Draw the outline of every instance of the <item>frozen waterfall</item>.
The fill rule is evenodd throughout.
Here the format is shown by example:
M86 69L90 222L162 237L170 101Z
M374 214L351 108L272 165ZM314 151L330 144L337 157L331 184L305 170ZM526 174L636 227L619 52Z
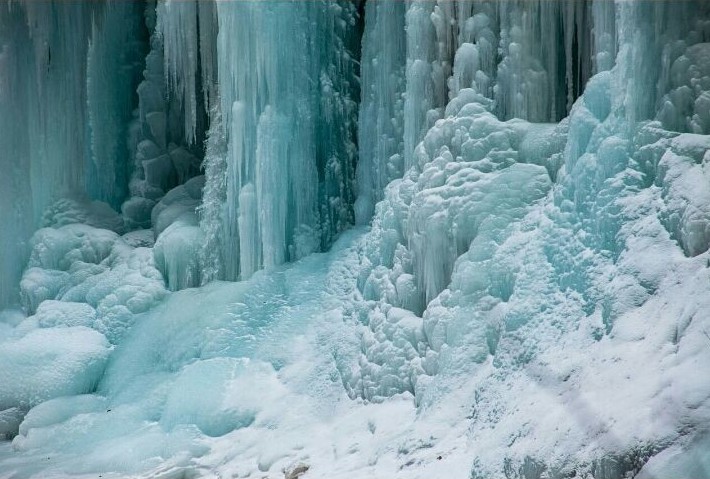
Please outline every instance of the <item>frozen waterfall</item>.
M124 1L0 0L0 318L0 440L0 478L88 477L441 478L710 478L707 426L710 422L710 268L710 3L703 0L162 0Z

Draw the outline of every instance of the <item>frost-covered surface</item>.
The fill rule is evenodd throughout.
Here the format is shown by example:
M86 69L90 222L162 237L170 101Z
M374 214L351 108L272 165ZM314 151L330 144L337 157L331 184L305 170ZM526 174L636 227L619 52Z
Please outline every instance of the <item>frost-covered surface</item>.
M64 6L50 2L11 2L0 9L0 107L0 133L15 167L2 178L2 258L0 302L15 306L0 312L0 433L12 441L0 445L0 477L276 477L353 478L710 478L707 427L710 422L710 252L710 11L707 2L522 1L228 2L162 0L139 9L127 5ZM134 59L122 49L133 44L146 52L142 82L136 86ZM76 81L72 92L61 90L61 72ZM61 110L68 118L58 129L49 124ZM354 219L371 227L344 231Z

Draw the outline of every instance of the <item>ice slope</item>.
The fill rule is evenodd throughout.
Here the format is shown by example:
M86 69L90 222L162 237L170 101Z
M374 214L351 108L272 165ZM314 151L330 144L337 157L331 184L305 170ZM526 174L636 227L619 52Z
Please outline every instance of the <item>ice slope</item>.
M183 290L141 317L125 341L115 351L94 394L60 397L42 403L27 414L12 445L17 452L3 461L3 477L50 477L68 473L80 475L101 472L129 474L201 474L260 474L278 477L283 469L303 463L326 474L336 461L346 468L363 467L386 452L365 442L375 435L382 446L399 434L400 425L410 423L415 413L411 396L371 410L362 402L353 402L346 396L336 367L337 357L356 354L357 340L339 318L344 298L353 292L352 274L358 253L351 246L363 232L350 232L327 253L312 255L290 266L254 275L249 281L237 283L216 282L202 288ZM55 327L36 331L63 331ZM47 364L38 357L37 368Z

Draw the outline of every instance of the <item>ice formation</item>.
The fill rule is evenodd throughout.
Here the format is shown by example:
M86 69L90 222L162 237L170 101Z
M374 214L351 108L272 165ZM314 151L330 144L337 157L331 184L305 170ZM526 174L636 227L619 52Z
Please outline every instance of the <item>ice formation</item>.
M226 280L247 279L257 270L300 258L329 245L335 236L351 222L354 197L355 139L357 100L355 61L352 51L357 47L355 31L355 3L347 1L326 2L257 2L217 3L220 35L217 42L218 72L221 101L221 130L212 133L226 136L226 151L216 151L206 160L205 171L215 170L224 187L211 189L204 200L205 210L219 210L207 214L204 227L217 235L216 249L207 253L213 265L221 265L212 275ZM226 162L223 168L214 168L212 164Z
M681 2L636 0L400 0L63 2L56 0L0 0L0 189L0 437L0 477L288 477L344 477L595 478L710 477L707 426L710 420L709 343L710 316L710 4L701 0Z

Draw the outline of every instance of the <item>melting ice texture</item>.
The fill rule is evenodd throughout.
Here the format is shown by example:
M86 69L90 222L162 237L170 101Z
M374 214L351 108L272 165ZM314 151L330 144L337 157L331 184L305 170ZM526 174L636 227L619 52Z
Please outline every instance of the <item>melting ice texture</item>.
M0 454L0 473L12 477L96 474L175 477L197 475L277 477L307 464L309 477L622 477L707 476L704 425L710 418L710 385L700 373L710 367L708 284L710 233L710 106L710 11L704 2L394 1L372 2L159 2L146 8L144 29L133 3L99 4L10 3L0 6L0 131L13 172L3 176L2 221L15 226L1 233L3 304L19 296L24 312L7 308L0 318L0 431L15 438ZM146 62L141 80L125 40L142 37ZM341 233L353 219L371 227ZM78 80L68 90L61 74ZM133 89L140 99L131 117ZM76 194L54 201L67 188Z

